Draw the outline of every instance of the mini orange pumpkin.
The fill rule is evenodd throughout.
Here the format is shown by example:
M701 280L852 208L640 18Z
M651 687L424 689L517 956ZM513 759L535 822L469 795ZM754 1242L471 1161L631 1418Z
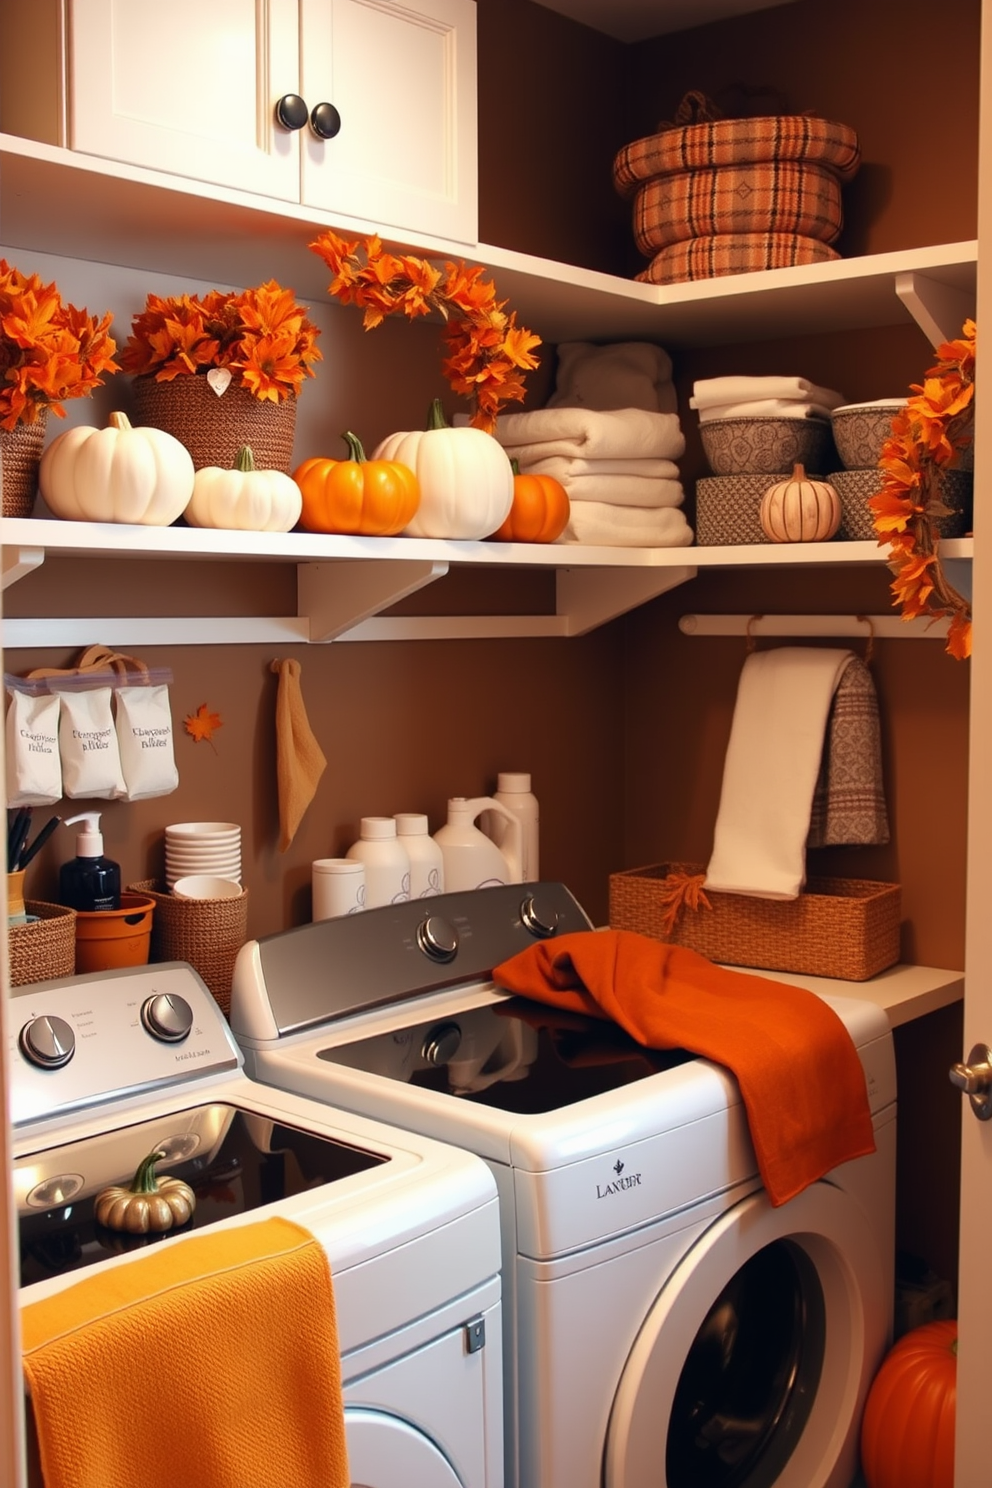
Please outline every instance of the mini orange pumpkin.
M420 487L415 473L403 463L379 459L366 459L360 440L350 431L342 434L349 450L349 459L338 461L325 457L312 457L302 462L292 475L302 494L301 526L309 532L383 536L398 534L408 525L420 504Z
M954 1444L956 1401L956 1363L957 1321L941 1320L919 1326L903 1336L887 1354L870 1388L863 1418L861 1436L862 1469L869 1488L952 1488L954 1473Z
M771 540L777 542L816 542L830 540L838 530L841 516L840 500L837 491L828 482L808 477L802 464L796 464L790 477L771 486L762 497L759 515L762 529Z
M541 474L521 473L517 460L511 460L513 475L513 498L510 511L501 526L491 534L491 540L523 542L550 543L555 541L565 529L570 513L570 501L564 486L554 477Z

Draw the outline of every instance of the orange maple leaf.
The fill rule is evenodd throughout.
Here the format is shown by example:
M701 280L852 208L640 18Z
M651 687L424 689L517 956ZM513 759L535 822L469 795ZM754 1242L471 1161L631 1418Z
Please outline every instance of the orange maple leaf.
M210 712L206 703L203 703L195 713L185 717L184 722L185 731L196 742L208 741L213 747L213 733L223 725L223 720L218 713Z

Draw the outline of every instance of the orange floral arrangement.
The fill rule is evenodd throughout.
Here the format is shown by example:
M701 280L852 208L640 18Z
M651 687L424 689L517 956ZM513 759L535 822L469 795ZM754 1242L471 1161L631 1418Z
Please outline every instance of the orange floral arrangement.
M89 395L102 381L102 374L120 370L114 359L117 345L109 334L111 313L98 318L63 302L55 283L45 285L37 274L24 275L0 257L0 427L10 431L21 424L34 424L46 408L64 418L63 401Z
M228 368L235 382L261 401L279 402L298 394L305 378L314 375L313 364L322 358L315 342L319 333L291 292L273 281L239 292L210 291L203 296L185 295L166 297L149 294L144 311L132 318L132 331L121 356L122 369L135 375L153 375L157 381L170 381L178 376L204 374L215 368Z
M441 368L453 391L475 402L471 424L492 433L501 402L524 398L523 374L539 365L532 352L541 339L516 323L515 313L505 311L505 302L496 300L495 286L482 277L483 269L449 261L439 268L420 258L386 252L377 236L348 241L328 229L308 246L326 262L334 276L328 292L344 303L363 307L366 331L380 324L386 315L401 312L411 319L437 312L445 322L444 337L448 353Z
M941 498L940 477L972 439L977 326L970 319L963 327L961 338L941 345L922 385L913 385L905 408L893 419L891 436L884 444L879 466L883 474L882 490L868 500L880 544L889 544L889 565L895 575L891 590L906 620L926 616L950 619L947 649L955 658L966 659L971 651L971 604L948 582L941 563L935 521L949 512Z

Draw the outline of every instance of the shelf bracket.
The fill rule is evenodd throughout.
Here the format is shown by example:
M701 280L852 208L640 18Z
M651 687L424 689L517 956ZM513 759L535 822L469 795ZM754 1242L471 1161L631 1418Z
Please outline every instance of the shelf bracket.
M901 271L895 275L895 292L934 347L959 336L966 319L975 316L975 296L927 275L912 271Z
M9 548L4 546L2 553L2 589L5 590L40 567L46 558L44 548L22 547Z
M558 571L556 578L556 610L565 622L565 634L572 637L582 635L696 577L697 568L688 566L682 567L608 568L565 568Z
M446 574L448 570L447 562L422 560L418 561L372 560L360 563L330 560L297 565L298 615L309 622L309 641L314 642L330 641Z

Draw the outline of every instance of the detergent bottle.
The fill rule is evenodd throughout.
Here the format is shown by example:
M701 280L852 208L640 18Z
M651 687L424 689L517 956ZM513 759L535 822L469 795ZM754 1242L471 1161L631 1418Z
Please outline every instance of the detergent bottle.
M498 800L489 797L475 798L454 797L448 800L448 820L433 836L441 849L444 863L445 892L481 888L522 881L522 829L520 819ZM503 846L499 847L476 826L476 820L484 811L506 818L507 832Z
M81 813L64 821L67 827L82 821L85 825L76 837L76 856L62 865L60 872L60 902L67 907L86 912L118 910L121 903L121 874L119 864L103 856L103 838L100 828L100 812Z

